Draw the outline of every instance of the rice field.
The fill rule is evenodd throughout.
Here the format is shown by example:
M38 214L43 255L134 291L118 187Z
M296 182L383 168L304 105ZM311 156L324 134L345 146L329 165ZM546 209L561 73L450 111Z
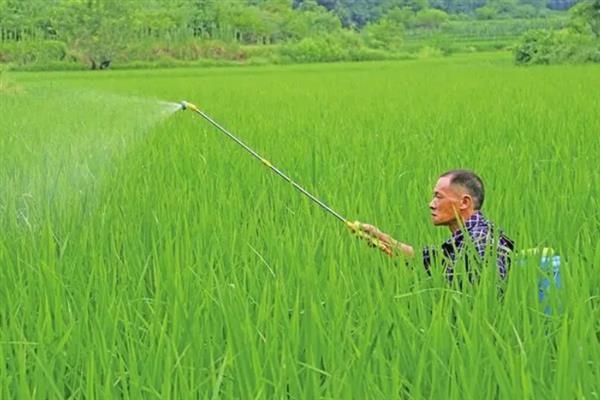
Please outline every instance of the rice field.
M596 399L600 397L600 225L599 198L600 67L596 66L515 67L504 57L478 55L417 61L248 68L12 74L13 89L0 96L0 398L315 399ZM550 246L561 256L561 289L551 288L550 304L538 301L539 256L521 256L514 263L507 282L501 283L490 265L477 285L459 288L446 282L441 268L429 276L417 260L391 259L352 237L343 226L193 113L176 111L163 101L190 100L347 218L371 223L416 247L444 241L450 232L431 226L427 206L438 174L459 166L477 171L487 184L485 215L503 227L522 250Z

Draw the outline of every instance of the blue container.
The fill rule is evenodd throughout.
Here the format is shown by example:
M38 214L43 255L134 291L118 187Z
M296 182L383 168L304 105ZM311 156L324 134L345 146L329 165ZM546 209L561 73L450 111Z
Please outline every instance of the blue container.
M557 254L552 256L542 256L540 266L545 276L540 279L538 284L539 298L540 301L544 301L552 290L552 286L557 289L561 289L560 270L561 259Z
M562 286L560 274L561 259L552 248L545 247L543 248L531 248L520 252L520 256L525 257L535 257L541 255L540 262L541 277L538 280L538 299L543 305L545 315L552 315L552 304L558 304L557 296ZM521 259L518 265L526 265L525 259Z
M544 256L542 257L540 266L544 275L538 282L538 291L539 299L544 305L544 313L547 315L551 315L553 310L552 307L553 298L555 298L552 293L557 293L557 291L561 289L560 270L561 259L557 254L552 256ZM558 306L558 310L560 313L560 303ZM554 300L555 303L558 300Z

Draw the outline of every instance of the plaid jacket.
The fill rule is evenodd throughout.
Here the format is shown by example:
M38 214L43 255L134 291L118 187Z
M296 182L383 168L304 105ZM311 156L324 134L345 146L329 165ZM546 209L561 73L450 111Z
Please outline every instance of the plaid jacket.
M431 264L437 260L441 256L441 263L445 267L447 276L450 281L454 278L454 267L460 254L465 256L465 266L470 280L473 279L473 259L478 267L484 259L486 250L496 244L497 265L499 274L502 279L506 277L510 264L510 254L514 248L514 242L509 238L500 230L496 232L493 225L490 221L486 220L481 211L477 211L468 219L464 223L464 229L459 229L453 233L452 237L446 241L440 246L441 252L435 247L430 246L423 248L423 263L425 268L429 273ZM465 232L469 234L469 238L465 241Z

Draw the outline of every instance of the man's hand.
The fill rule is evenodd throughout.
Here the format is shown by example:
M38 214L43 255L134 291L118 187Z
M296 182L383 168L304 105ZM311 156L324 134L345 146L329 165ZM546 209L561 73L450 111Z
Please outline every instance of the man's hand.
M366 240L368 245L371 247L377 247L389 256L393 256L393 247L390 236L383 233L373 225L365 224L356 221L354 222L348 222L349 229L360 238Z
M368 224L361 223L357 221L354 222L348 222L347 224L350 230L360 238L366 240L369 246L378 248L389 256L394 256L394 249L400 250L405 255L409 257L415 256L412 246L399 242L394 239L389 235L382 232L375 226Z

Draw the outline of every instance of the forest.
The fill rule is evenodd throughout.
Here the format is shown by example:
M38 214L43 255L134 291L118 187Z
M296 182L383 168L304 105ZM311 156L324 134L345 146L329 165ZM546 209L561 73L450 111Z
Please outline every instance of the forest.
M0 0L0 63L23 69L85 68L99 69L114 66L175 66L188 62L269 64L278 63L377 60L410 58L420 54L446 55L462 51L485 51L511 48L528 31L556 31L572 25L572 10L582 6L571 0L355 0L152 0L145 1L128 0Z

